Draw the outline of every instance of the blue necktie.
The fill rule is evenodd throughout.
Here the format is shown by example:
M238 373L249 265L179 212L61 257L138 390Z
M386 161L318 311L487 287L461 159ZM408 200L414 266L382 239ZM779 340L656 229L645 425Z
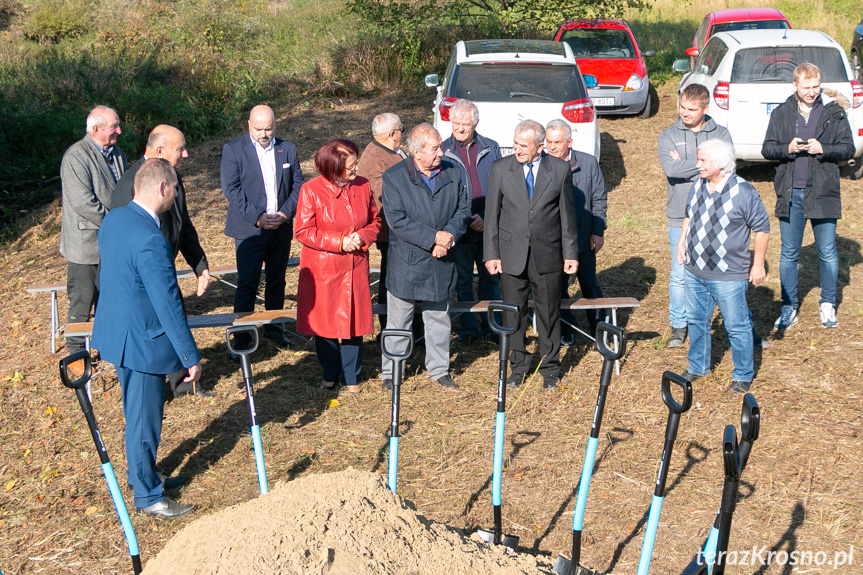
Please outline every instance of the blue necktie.
M528 194L529 201L531 201L534 188L534 176L532 171L533 163L527 163L529 170L526 176L526 183Z

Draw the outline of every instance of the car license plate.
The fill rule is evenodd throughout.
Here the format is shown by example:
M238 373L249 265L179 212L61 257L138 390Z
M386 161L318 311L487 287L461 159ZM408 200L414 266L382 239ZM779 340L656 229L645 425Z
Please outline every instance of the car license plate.
M781 103L766 103L766 115L769 116L771 115L773 110L777 108L780 104Z
M500 147L500 152L502 157L513 155L514 151L512 147Z
M591 98L592 102L595 106L614 106L615 104L614 98Z

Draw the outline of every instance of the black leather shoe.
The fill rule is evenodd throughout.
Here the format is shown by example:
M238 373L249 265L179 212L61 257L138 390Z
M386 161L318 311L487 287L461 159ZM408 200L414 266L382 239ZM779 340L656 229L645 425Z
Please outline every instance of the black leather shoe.
M506 381L506 386L510 388L516 388L520 387L523 381L524 377L522 374L511 374Z
M168 518L176 518L189 513L194 509L194 505L180 503L171 499L166 497L166 498L150 506L139 508L140 512L150 515Z
M732 392L742 393L746 393L750 390L751 382L745 381L733 381L729 387L727 391Z
M265 329L263 331L265 337L273 342L278 348L283 349L292 348L294 344L286 338L282 330L270 329L271 330Z
M555 375L543 375L543 389L548 390L553 390L557 389L559 381L559 377Z
M199 398L210 398L215 397L215 393L205 390L199 385L194 385L194 387L191 382L183 382L176 387L173 393L175 399L185 395L193 393L193 387L195 396Z
M434 381L443 387L452 390L459 389L459 387L452 379L449 375L445 375L440 378Z
M687 369L680 375L691 382L689 383L693 383L699 379L703 377L703 376L696 374Z

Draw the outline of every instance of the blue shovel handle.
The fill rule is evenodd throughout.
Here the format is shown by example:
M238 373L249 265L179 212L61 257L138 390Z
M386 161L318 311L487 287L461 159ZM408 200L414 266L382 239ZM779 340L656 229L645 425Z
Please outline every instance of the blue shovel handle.
M256 464L257 473L259 482L260 493L264 494L268 493L268 486L266 474L262 444L259 425L256 424L251 427L251 431Z

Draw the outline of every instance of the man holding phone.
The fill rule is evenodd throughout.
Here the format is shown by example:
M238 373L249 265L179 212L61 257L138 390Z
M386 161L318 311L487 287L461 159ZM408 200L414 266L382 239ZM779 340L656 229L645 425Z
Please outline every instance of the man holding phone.
M840 183L838 162L852 158L855 150L845 109L851 105L844 96L833 90L821 87L821 70L813 64L805 63L796 67L793 74L794 94L772 112L761 152L765 159L779 161L774 184L777 197L775 214L779 220L781 241L780 270L782 309L773 327L780 333L798 323L798 262L806 221L810 220L820 261L820 276L821 296L819 304L820 320L824 328L832 328L838 325L835 309L838 272L838 253L836 245L836 224L841 215Z

